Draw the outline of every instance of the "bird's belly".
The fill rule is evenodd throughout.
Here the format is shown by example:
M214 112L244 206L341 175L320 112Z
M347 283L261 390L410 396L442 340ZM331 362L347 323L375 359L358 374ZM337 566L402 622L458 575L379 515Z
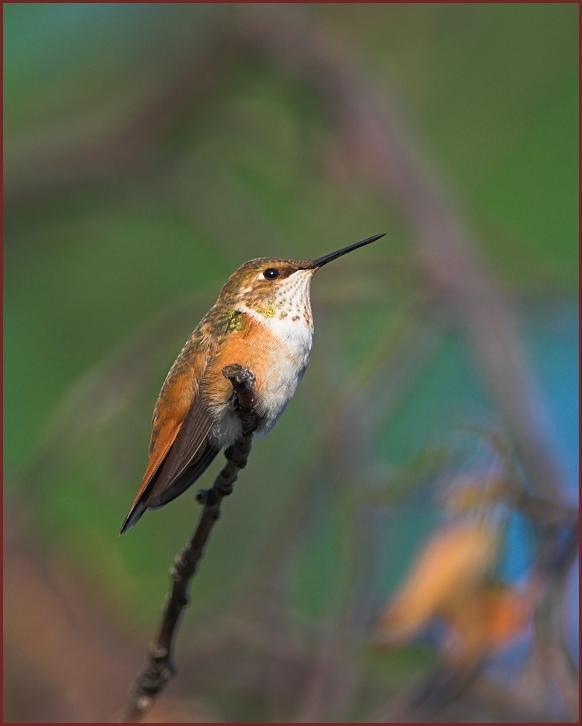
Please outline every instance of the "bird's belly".
M266 433L271 429L293 395L306 369L311 349L312 329L299 322L283 325L280 320L275 324L269 320L255 330L247 328L244 333L236 337L236 345L226 345L213 363L211 375L218 395L212 395L208 405L215 422L211 438L219 447L227 447L237 439L241 431L240 421L232 406L232 389L222 374L223 367L228 364L237 363L255 373L255 409L260 418L257 433Z
M276 343L269 358L269 363L257 378L257 410L263 419L258 432L268 432L273 426L295 392L308 364L312 341L312 328L302 319L298 321L276 318L267 323L271 334Z
M265 369L257 383L257 410L262 420L258 432L267 433L273 426L294 394L298 384L304 374L309 358L309 350L301 352L300 356L287 353L281 353L275 357L270 366Z

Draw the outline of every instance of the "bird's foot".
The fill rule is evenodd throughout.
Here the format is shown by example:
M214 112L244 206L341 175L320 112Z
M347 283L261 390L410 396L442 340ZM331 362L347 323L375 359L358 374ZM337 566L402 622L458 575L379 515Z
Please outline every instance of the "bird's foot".
M251 390L254 388L256 379L254 373L249 369L244 368L239 364L236 363L225 366L222 371L224 376L229 379L237 392L241 389L246 390Z
M240 410L249 414L253 409L254 405L254 396L256 379L254 373L249 369L244 368L239 364L232 364L224 367L222 371L223 375L229 380L233 388L235 400Z

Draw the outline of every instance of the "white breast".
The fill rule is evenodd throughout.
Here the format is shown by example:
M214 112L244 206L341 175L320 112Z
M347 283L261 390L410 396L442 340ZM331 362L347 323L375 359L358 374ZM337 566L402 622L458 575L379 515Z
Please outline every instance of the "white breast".
M261 321L280 343L273 353L272 364L258 391L257 408L264 420L259 432L266 432L270 430L295 392L296 388L304 373L308 363L312 345L313 328L303 315L288 315L283 318L278 315L268 317L248 308L243 310Z

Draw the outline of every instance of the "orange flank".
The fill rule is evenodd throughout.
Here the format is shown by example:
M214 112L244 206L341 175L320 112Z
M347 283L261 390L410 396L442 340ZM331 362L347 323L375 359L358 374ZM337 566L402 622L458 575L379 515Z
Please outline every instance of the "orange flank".
M176 438L193 400L196 381L191 371L178 376L163 388L154 413L152 425L152 432L149 447L149 457L140 487L133 501L132 506L137 502L163 461Z
M186 483L176 484L189 468L200 476L217 453L210 438L211 429L221 407L227 406L232 396L232 387L222 372L224 367L235 362L254 371L256 379L256 391L260 395L275 358L280 354L280 343L262 324L247 313L237 313L237 322L222 339L210 345L204 332L205 325L187 343L167 377L155 406L147 467L125 523L124 530L133 525L147 507L161 506L186 488ZM191 422L188 441L180 441L179 436L187 419ZM198 477L191 476L188 486Z
M243 367L252 370L255 376L255 389L259 398L265 386L266 379L278 354L280 346L278 339L274 336L258 321L248 314L242 313L240 317L239 327L224 338L218 349L216 354L210 362L201 382L200 391L202 397L209 406L220 406L226 404L232 396L232 387L230 383L224 376L222 372L227 365L237 363Z
M144 498L145 499L154 478L175 442L190 409L199 391L199 381L206 366L206 354L208 346L202 345L195 338L194 333L184 347L165 380L155 406L152 422L152 431L149 446L147 465L141 483L133 500L122 530L129 528L140 515L135 520L131 519Z

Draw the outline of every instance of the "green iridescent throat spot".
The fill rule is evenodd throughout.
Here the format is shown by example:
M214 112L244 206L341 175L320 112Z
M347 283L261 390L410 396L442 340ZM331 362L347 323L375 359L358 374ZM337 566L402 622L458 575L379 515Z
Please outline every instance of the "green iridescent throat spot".
M230 332L239 331L243 330L244 326L244 319L243 315L240 311L234 310L229 313L227 320L226 332Z
M262 304L256 306L256 311L264 316L268 318L275 317L276 313L275 303L273 299L269 299Z

